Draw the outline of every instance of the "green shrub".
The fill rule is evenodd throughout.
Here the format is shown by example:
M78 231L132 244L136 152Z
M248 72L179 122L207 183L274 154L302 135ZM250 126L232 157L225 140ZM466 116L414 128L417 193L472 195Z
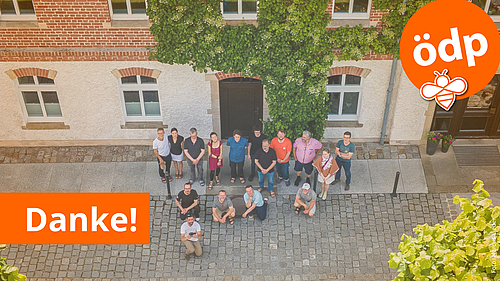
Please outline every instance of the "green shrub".
M7 264L7 263L5 258L0 258L0 280L3 281L23 281L27 279L28 278L24 275L20 274L19 275L18 268ZM0 251L6 248L6 245L0 245Z

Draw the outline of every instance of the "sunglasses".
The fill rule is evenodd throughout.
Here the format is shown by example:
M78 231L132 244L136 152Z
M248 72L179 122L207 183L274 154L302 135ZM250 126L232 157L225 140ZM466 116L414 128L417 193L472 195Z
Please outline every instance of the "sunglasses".
M195 215L191 214L187 214L187 217L193 217Z

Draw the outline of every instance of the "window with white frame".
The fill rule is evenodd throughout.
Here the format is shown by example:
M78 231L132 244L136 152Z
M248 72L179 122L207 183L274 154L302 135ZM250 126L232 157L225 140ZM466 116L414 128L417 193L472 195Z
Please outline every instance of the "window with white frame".
M369 19L372 0L334 0L333 4L332 19Z
M360 76L345 74L328 77L327 92L329 94L329 98L328 102L330 106L330 111L328 116L328 120L337 121L358 121L362 86L361 84L362 80Z
M22 20L36 20L36 18L32 0L0 0L0 20L15 20L13 21Z
M226 20L257 20L257 11L258 1L254 0L221 0L221 9L223 16Z
M146 14L147 0L108 0L109 5L110 9L111 18L114 20L147 20L148 18Z
M145 76L135 75L133 76L121 77L120 82L121 93L125 114L125 121L128 122L155 121L162 121L159 100L157 79Z
M494 21L500 21L500 0L472 0L472 2L481 8L487 13L491 16Z
M27 117L27 122L62 122L62 113L56 87L53 79L37 76L24 76L16 79L18 89L20 93L24 112Z

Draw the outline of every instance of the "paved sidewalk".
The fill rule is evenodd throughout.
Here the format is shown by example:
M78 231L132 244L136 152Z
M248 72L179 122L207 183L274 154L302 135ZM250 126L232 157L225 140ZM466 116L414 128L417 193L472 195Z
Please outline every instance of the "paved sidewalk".
M234 226L218 224L212 221L211 206L215 196L202 196L201 223L204 236L202 240L203 252L202 258L193 258L189 261L184 261L184 247L179 238L181 221L177 217L177 209L171 200L166 200L165 196L151 196L151 245L10 245L1 255L6 256L9 263L17 266L31 281L138 280L242 280L392 280L397 272L388 267L389 253L396 251L402 233L410 234L417 224L434 224L457 217L457 207L451 203L453 195L435 194L403 194L393 199L388 195L364 194L334 195L319 203L316 216L312 218L294 214L292 209L293 195L280 195L269 200L268 220L261 222L257 219L237 219Z

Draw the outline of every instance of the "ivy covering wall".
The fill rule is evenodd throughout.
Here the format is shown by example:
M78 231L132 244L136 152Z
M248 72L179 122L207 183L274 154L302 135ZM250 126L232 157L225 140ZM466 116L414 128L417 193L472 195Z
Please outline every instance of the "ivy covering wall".
M331 16L325 12L330 0L259 0L258 26L244 24L237 26L226 25L220 10L220 0L148 0L148 14L152 23L151 32L158 44L150 52L151 58L167 64L188 64L196 71L203 72L207 70L240 73L244 76L260 76L267 93L266 99L269 109L270 120L265 120L265 132L269 135L274 135L278 129L283 128L291 139L299 137L303 130L309 130L314 138L321 139L324 133L325 121L329 111L329 103L326 91L327 73L336 60L359 60L371 51L378 54L398 54L398 39L414 7L419 7L425 1L412 1L413 4L402 4L403 1L377 0L375 9L390 9L389 13L384 19L388 21L384 28L378 30L374 27L365 29L361 26L327 29Z

